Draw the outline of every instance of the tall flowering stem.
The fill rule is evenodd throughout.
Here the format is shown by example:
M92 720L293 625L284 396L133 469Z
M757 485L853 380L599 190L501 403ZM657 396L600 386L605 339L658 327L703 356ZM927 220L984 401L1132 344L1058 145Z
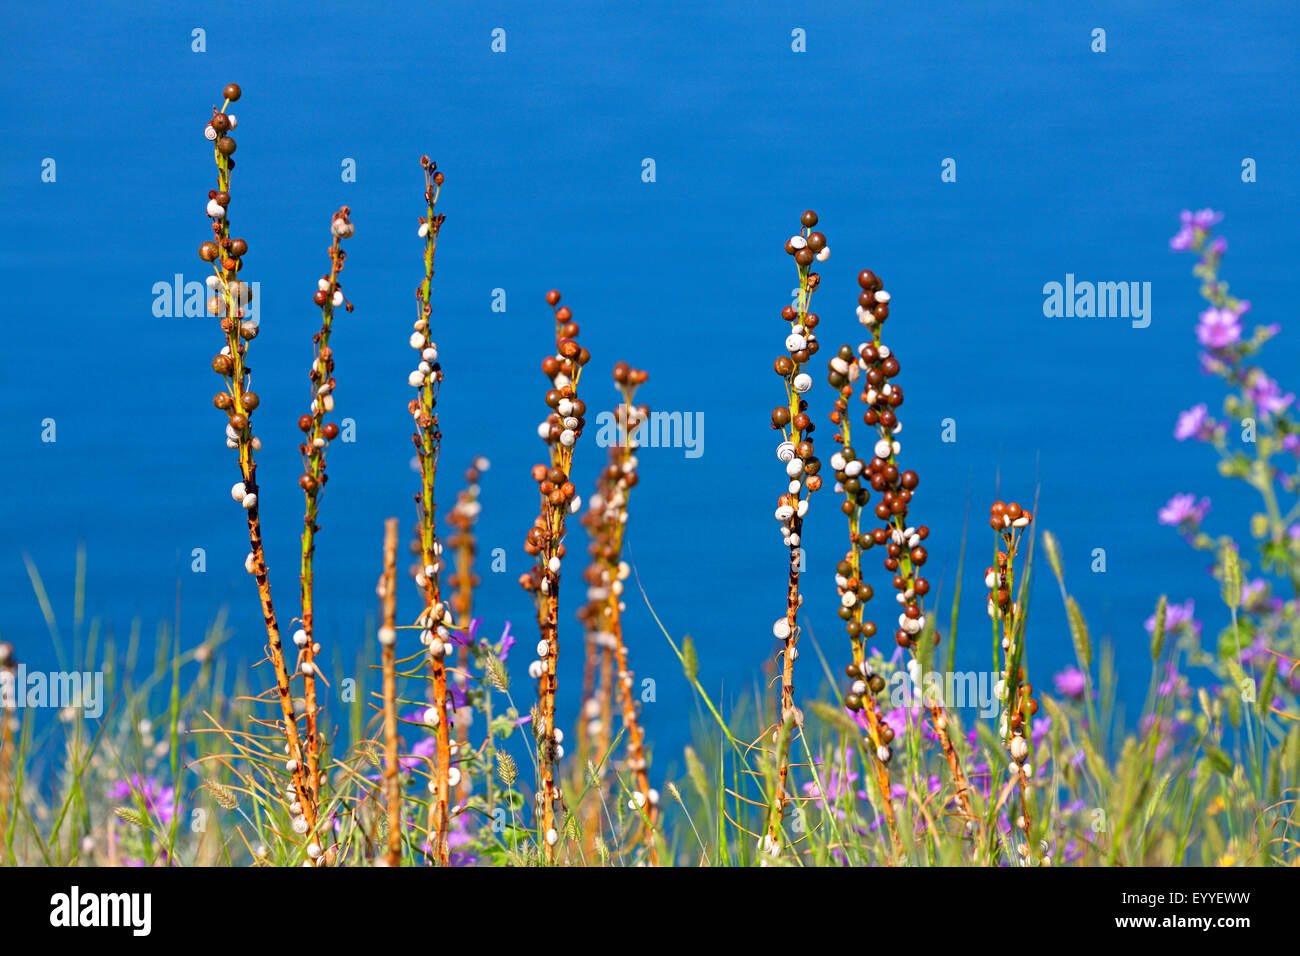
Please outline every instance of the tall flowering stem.
M1222 404L1223 418L1215 417L1204 402L1179 414L1173 434L1178 441L1196 440L1211 445L1218 455L1220 474L1243 481L1260 495L1263 509L1251 522L1252 535L1257 541L1258 568L1287 581L1293 595L1300 594L1300 487L1300 420L1296 413L1296 394L1268 374L1259 353L1282 329L1276 322L1247 326L1247 318L1253 311L1251 302L1233 295L1221 272L1228 240L1214 231L1224 215L1211 209L1183 210L1181 230L1170 240L1171 249L1198 255L1192 274L1201 282L1200 293L1209 308L1201 312L1194 333L1203 350L1199 356L1202 371L1220 378L1228 389ZM1194 548L1219 555L1230 539L1202 531L1201 524L1209 508L1209 499L1179 493L1160 511L1159 523L1175 527ZM1269 613L1258 624L1264 632L1286 627ZM1240 423L1243 441L1235 441L1233 422ZM1247 612L1260 617L1267 600Z
M836 478L836 491L845 495L841 507L849 526L849 550L837 564L835 580L840 602L838 614L844 622L850 641L852 659L845 669L850 685L844 699L847 707L858 715L867 732L862 742L881 796L882 813L896 853L903 852L892 801L889 767L894 730L884 721L877 695L886 688L885 678L875 673L867 659L865 641L876 634L875 622L864 620L866 603L874 596L873 588L863 580L862 553L872 543L870 533L864 530L862 516L870 501L870 480L866 473L866 464L852 443L849 404L856 382L869 367L866 360L845 343L828 364L828 383L837 391L830 420L839 430L833 437L840 447L829 459Z
M638 483L637 430L650 414L647 407L634 405L636 389L648 379L648 373L621 361L614 366L613 377L623 399L613 412L619 441L610 446L608 463L601 473L584 519L591 541L589 550L593 559L585 574L588 585L588 602L583 616L589 638L588 647L600 649L602 663L609 662L616 671L613 689L619 705L626 734L626 766L637 782L629 807L646 821L644 836L650 864L658 865L658 855L654 837L659 812L657 791L650 787L644 737L622 624L624 582L631 572L622 555L631 489ZM611 709L602 701L599 705L602 713L596 758L603 762L609 741L610 719L604 712ZM609 677L606 673L602 691L609 687Z
M289 759L286 765L292 779L289 800L294 832L304 837L309 860L319 863L324 853L316 839L319 779L309 779L304 743L298 725L291 683L271 594L261 532L254 453L262 446L251 430L250 418L260 401L251 389L247 350L258 333L258 321L247 311L252 301L252 287L239 277L248 245L243 238L232 238L228 212L236 143L231 135L238 122L227 110L242 95L239 87L232 83L225 88L223 106L214 110L204 135L214 146L214 159L217 170L217 188L210 191L207 209L213 237L200 245L199 256L214 269L207 280L209 313L220 317L226 344L212 362L212 369L223 378L225 388L214 397L214 406L227 415L226 445L237 452L241 480L232 487L232 495L245 509L250 548L244 567L256 579L267 635L267 659L272 665L282 720L274 725L286 738Z
M916 651L917 638L926 633L924 599L930 590L929 581L919 573L929 557L923 543L929 533L928 527L908 524L909 508L920 478L914 470L901 471L897 460L902 448L896 437L902 431L896 410L904 403L903 389L893 381L900 373L899 360L882 340L882 328L889 316L891 297L871 269L859 273L858 321L870 330L873 340L860 346L858 354L864 381L861 400L867 407L863 414L863 424L876 429L876 440L862 473L867 484L881 496L873 511L880 524L868 534L858 533L862 548L885 547L884 569L892 574L896 600L902 606L894 636L897 644L910 652L909 671L915 684L922 684L921 663ZM949 720L940 694L924 694L936 735L953 779L958 810L970 832L977 828L977 820L970 798L970 787L949 732ZM889 756L877 743L879 758ZM937 645L941 635L934 629L933 638Z
M1016 824L1025 838L1019 853L1027 858L1029 854L1030 808L1030 781L1033 777L1031 722L1038 709L1038 702L1032 697L1033 687L1025 680L1023 610L1016 597L1016 561L1024 532L1032 522L1032 514L1015 502L996 501L990 508L990 526L1000 537L1000 546L995 555L995 566L986 569L985 583L989 590L988 610L998 636L1003 664L995 690L1001 701L1002 718L1001 733L1011 758L1009 769L1019 787L1021 812Z
M384 753L383 777L387 824L385 863L390 866L400 866L403 827L401 817L402 794L399 755L396 658L396 638L397 555L399 540L399 519L390 517L386 520L383 556L383 570L377 589L381 602L381 622L378 632L381 651Z
M414 577L426 600L419 618L423 642L427 649L430 684L430 709L436 722L436 751L431 778L427 829L434 862L447 866L450 852L447 838L450 792L452 774L446 657L452 648L449 629L453 623L451 609L440 600L439 571L441 548L435 529L435 483L441 436L435 405L443 375L436 346L431 335L431 290L437 239L445 217L434 212L444 176L426 155L420 159L426 179L426 214L420 218L418 235L424 242L424 277L416 292L417 318L408 344L419 354L418 366L408 375L408 382L418 393L408 406L416 427L413 437L421 472L421 491L416 497L418 511L420 566Z
M299 649L298 669L303 673L305 706L305 751L308 773L308 785L313 788L313 799L319 805L320 758L322 743L318 720L316 657L320 648L314 637L314 612L313 563L320 497L327 481L325 455L327 444L339 435L338 425L323 421L334 406L333 354L329 344L334 310L341 306L352 312L352 303L346 300L340 288L339 277L346 258L340 242L354 234L348 207L344 206L331 218L332 241L329 249L330 271L320 279L313 298L322 315L321 329L314 337L314 358L309 376L312 388L310 411L299 418L299 426L306 436L300 447L305 471L298 481L306 497L302 539L300 581L302 629L293 636Z
M808 210L801 215L801 231L786 241L785 250L795 260L800 284L796 302L783 307L782 319L790 324L783 354L774 361L774 372L784 380L785 402L772 411L772 427L783 436L776 453L785 466L787 489L779 496L775 513L789 554L785 615L774 623L773 633L782 643L780 719L775 732L777 777L768 816L763 848L774 857L781 852L781 826L787 802L788 754L790 739L803 728L802 712L795 706L793 677L799 633L797 617L802 598L799 589L800 569L802 562L801 533L811 494L821 487L820 463L813 451L812 433L815 429L804 395L812 388L812 377L804 369L819 347L816 336L818 316L810 311L811 298L820 283L820 276L811 270L815 261L824 261L830 256L824 234L813 230L819 221L816 212Z
M560 305L561 293L552 289L545 298L555 313L555 352L543 359L542 370L552 383L544 398L550 412L537 430L549 449L550 464L536 464L531 471L540 493L540 514L526 535L525 551L537 560L531 572L520 577L521 586L535 597L541 639L538 645L538 657L530 666L530 676L537 680L539 703L532 726L538 749L539 836L547 864L556 862L559 833L556 824L556 802L562 798L555 780L555 765L563 755L562 736L554 718L557 686L559 588L566 515L578 512L582 503L570 478L574 449L585 424L586 404L576 396L581 370L591 356L577 341L579 327L567 306Z

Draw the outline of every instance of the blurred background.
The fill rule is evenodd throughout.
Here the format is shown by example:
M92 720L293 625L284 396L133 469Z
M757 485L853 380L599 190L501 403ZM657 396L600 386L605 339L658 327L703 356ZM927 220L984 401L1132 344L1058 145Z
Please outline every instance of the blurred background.
M1243 533L1252 503L1227 497L1210 449L1171 436L1178 411L1223 394L1196 366L1197 280L1168 246L1182 208L1222 208L1229 251L1222 271L1259 321L1284 323L1264 362L1283 383L1300 358L1285 302L1297 245L1297 18L1290 4L1081 3L1064 12L1019 4L821 4L764 11L751 4L361 4L324 1L309 5L53 4L10 8L3 37L5 129L0 142L0 277L6 316L0 378L0 446L7 484L0 506L0 633L33 668L56 664L22 553L39 568L69 644L77 546L87 553L86 614L122 640L136 618L147 636L164 620L192 647L221 608L229 608L232 660L256 661L265 635L249 575L243 513L228 494L239 473L211 398L219 383L208 363L222 343L216 320L165 314L155 286L205 277L196 248L210 234L204 208L216 175L203 128L226 83L241 83L231 224L251 244L243 277L260 283L261 334L252 348L263 526L282 627L295 615L302 500L296 419L308 406L315 280L326 267L330 213L347 203L356 225L343 284L357 311L336 319L336 421L354 420L356 442L332 444L318 540L316 635L349 668L373 632L384 517L415 521L407 342L421 270L422 152L446 173L432 317L446 375L441 394L440 529L472 458L484 454L477 613L491 635L510 620L522 643L510 660L524 706L534 610L516 578L530 566L521 544L538 506L528 467L542 458L543 358L553 344L546 289L561 288L594 358L581 387L592 413L617 402L609 370L621 358L652 373L639 397L656 410L703 415L703 455L646 448L631 506L627 556L669 633L697 640L703 685L724 700L752 694L777 649L770 623L783 612L786 553L771 513L785 482L768 416L783 391L771 368L788 330L778 315L798 281L784 246L805 207L817 210L832 252L813 306L823 319L812 397L822 458L833 450L824 364L836 345L865 338L854 317L857 271L872 267L894 297L885 336L902 363L903 461L922 476L911 515L931 528L929 565L944 633L969 510L958 667L990 669L982 577L994 545L985 517L994 497L1039 504L1035 526L1060 538L1068 576L1096 638L1114 641L1124 698L1140 702L1150 669L1144 625L1159 595L1194 600L1208 636L1228 620L1205 561L1156 520L1157 508L1178 491L1213 498L1207 529ZM625 619L634 670L658 684L644 721L655 749L678 750L696 708L670 649L633 586ZM831 576L848 538L830 488L815 496L806 529L805 625L838 673L848 653ZM1080 281L1151 282L1151 320L1045 317L1043 287L1070 274ZM1027 650L1037 684L1074 658L1056 585L1040 566ZM561 703L576 720L584 537L572 521L563 602ZM605 457L589 426L573 478L585 498ZM873 556L881 594L868 610L888 635L895 610ZM814 654L804 657L797 692L811 696L824 679ZM398 615L413 618L420 599L405 577ZM1089 570L1096 548L1105 549L1105 574ZM1244 159L1256 161L1257 182L1242 182Z

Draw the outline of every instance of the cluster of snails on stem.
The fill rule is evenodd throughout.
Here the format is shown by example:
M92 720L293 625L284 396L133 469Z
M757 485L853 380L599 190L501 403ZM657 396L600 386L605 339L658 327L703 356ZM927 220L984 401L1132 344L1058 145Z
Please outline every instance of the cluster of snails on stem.
M1033 687L1025 678L1023 620L1016 598L1016 561L1024 532L1032 522L1032 513L1015 502L1005 503L999 500L991 506L989 523L1000 539L994 565L986 570L985 583L989 590L988 611L998 636L1003 666L993 690L1001 703L1001 734L1011 758L1008 769L1019 788L1021 812L1015 824L1025 838L1019 848L1021 855L1027 857L1029 852L1030 810L1030 782L1033 778L1031 722L1038 710L1038 703L1033 696Z
M654 837L659 810L659 792L650 786L644 736L622 624L624 584L632 570L622 558L630 492L638 484L637 431L649 416L648 406L634 404L637 389L648 380L648 373L620 361L613 367L613 378L622 398L614 410L619 441L609 448L607 465L603 468L583 519L589 538L588 550L592 560L584 574L588 587L586 605L578 612L588 640L584 682L583 722L580 727L582 745L593 742L598 766L604 767L611 738L613 699L617 698L627 739L625 765L636 781L627 805L646 822L644 833L650 865L658 865L658 855ZM590 686L599 660L599 688Z
M451 530L442 544L454 555L454 566L446 575L446 594L454 619L468 625L472 616L475 590L481 581L474 569L477 547L475 526L481 510L479 498L481 474L489 470L490 462L485 456L476 456L464 475L465 485L457 495L457 500L448 511L445 523ZM449 676L459 689L465 704L454 713L454 727L468 729L473 717L474 703L479 696L469 679L468 665L482 666L482 643L467 641L467 659L462 667L450 672ZM469 774L464 774L460 784L461 803L469 791Z
M530 572L520 577L520 585L535 597L540 635L536 659L530 664L529 675L538 682L539 702L532 728L537 745L539 778L537 793L539 835L546 863L555 863L559 838L555 804L562 799L555 772L556 763L563 757L563 733L556 723L559 589L566 517L579 511L582 503L570 478L574 451L585 425L586 404L576 394L581 371L590 359L590 353L576 341L580 329L567 305L561 305L561 292L552 289L545 297L554 312L555 350L543 359L542 370L552 384L544 396L549 412L538 428L539 437L548 445L550 463L533 465L532 476L540 493L540 513L525 537L525 551L537 560Z
M489 459L481 455L475 457L464 475L465 484L457 496L457 500L449 510L445 522L451 530L443 543L455 554L455 565L446 576L446 585L451 592L449 602L457 620L469 621L472 615L474 594L481 580L474 568L477 551L475 528L482 506L479 498L481 490L480 483L482 475L490 469Z
M423 243L424 275L416 290L417 317L408 344L419 356L418 366L408 375L408 384L418 392L407 405L416 428L411 438L416 448L421 477L421 491L415 496L419 521L418 562L413 576L424 597L424 606L418 618L422 643L427 650L430 688L426 722L434 726L436 745L429 785L428 831L432 863L447 865L449 861L450 790L459 782L460 769L453 767L452 715L448 713L447 660L456 650L450 633L455 623L450 605L441 600L439 583L442 546L437 537L435 485L441 438L436 405L443 374L431 328L431 291L437 240L445 216L434 212L445 176L428 156L420 157L425 179L425 214L420 217L417 234Z
M845 491L865 485L881 496L872 510L880 524L868 533L859 527L856 542L863 551L884 546L883 568L891 575L896 601L901 607L894 633L896 644L910 652L907 668L913 685L923 687L922 663L916 652L918 639L929 632L935 645L942 639L937 629L927 631L924 601L931 584L920 572L929 558L924 542L929 534L928 526L908 523L909 510L920 479L916 471L899 468L901 422L897 410L904 404L904 393L896 380L901 370L898 358L882 339L882 329L890 314L891 296L872 270L864 270L858 275L859 293L857 312L859 322L871 332L871 341L862 343L857 351L864 425L877 430L870 457L854 475L848 474L853 462L841 450ZM847 672L854 685L846 703L866 712L868 727L875 731L864 742L883 764L891 758L890 736L875 717L879 681L873 681L865 660L858 663L856 644L854 667ZM970 788L951 738L948 713L940 696L926 693L925 698L940 745L953 778L958 808L969 829L974 829L977 819L970 801ZM845 618L844 606L851 608L862 597L864 585L859 579L856 589L842 587L841 615L852 625L851 615ZM863 624L858 636L872 636L875 628ZM832 381L848 376L832 365ZM855 499L854 506L865 507L867 501ZM846 416L848 404L836 410Z
M250 342L258 336L258 321L247 313L252 300L252 287L240 277L249 245L244 239L231 237L229 211L236 144L231 134L238 124L227 108L242 95L239 86L231 83L223 91L225 103L214 111L204 130L205 139L214 144L214 160L217 170L217 188L209 192L206 210L213 237L200 245L199 257L214 269L206 281L210 294L207 312L219 317L226 344L211 362L213 370L224 379L224 389L216 394L212 404L226 415L226 446L238 452L240 479L230 491L245 512L251 546L244 567L256 580L267 633L267 657L273 668L281 721L269 722L254 718L255 722L277 729L286 739L286 768L291 780L284 793L292 819L292 830L304 839L308 865L319 865L325 861L325 852L318 841L318 795L322 780L310 770L299 725L299 711L307 712L305 703L294 698L271 594L260 525L254 452L262 446L251 430L250 418L260 401L251 389L247 353Z
M838 430L832 439L841 446L829 458L836 482L835 491L845 496L841 506L849 525L849 550L837 564L835 579L839 601L838 615L844 622L850 641L852 658L845 670L850 684L843 700L850 710L861 714L867 732L861 743L872 756L868 758L881 799L882 813L896 853L902 849L892 802L888 764L892 758L893 729L885 722L877 697L887 685L883 676L875 672L867 659L865 642L876 634L876 623L864 619L866 603L874 596L874 589L863 579L862 552L876 542L863 528L863 512L870 504L872 483L881 484L885 476L877 469L878 478L867 473L867 463L853 445L849 403L858 379L873 369L865 356L871 354L867 343L862 344L857 355L849 344L842 345L828 363L828 382L837 393L829 419Z
M798 299L782 309L782 319L789 324L784 353L774 361L774 372L784 380L785 402L772 410L772 428L783 436L776 453L785 466L787 488L778 498L775 514L789 555L785 614L773 624L773 635L782 642L780 717L772 736L776 749L777 776L762 847L772 857L781 852L781 826L787 803L788 753L790 737L802 729L803 717L794 702L793 666L797 656L797 614L803 599L799 591L799 574L802 561L801 533L811 494L821 487L820 462L814 452L812 434L815 429L805 397L813 385L812 376L804 369L819 349L816 332L818 316L810 311L811 297L820 283L820 275L810 270L814 263L830 257L825 235L813 229L819 223L817 214L810 209L801 214L801 231L786 241L785 250L795 260L799 281Z
M334 309L341 306L351 313L353 307L341 291L339 280L346 258L340 241L353 235L354 227L349 218L350 210L345 205L333 215L331 222L330 271L319 280L313 298L322 315L321 330L313 336L314 354L309 377L312 390L310 412L300 417L298 424L306 439L299 446L304 469L299 481L305 497L304 527L301 542L300 594L301 600L301 628L292 636L299 654L297 669L303 676L305 711L305 751L309 786L320 779L321 732L318 725L317 676L316 660L321 648L314 635L314 554L320 496L327 481L325 454L328 443L339 435L338 425L323 420L334 407L334 360L330 342ZM312 794L319 806L320 792Z

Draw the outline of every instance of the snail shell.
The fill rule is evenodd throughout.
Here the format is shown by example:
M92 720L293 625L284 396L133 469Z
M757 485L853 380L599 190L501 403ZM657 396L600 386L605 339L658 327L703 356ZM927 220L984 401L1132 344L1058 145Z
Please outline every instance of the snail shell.
M784 441L777 447L777 457L783 462L789 463L795 456L796 452L796 448L795 444L789 441Z

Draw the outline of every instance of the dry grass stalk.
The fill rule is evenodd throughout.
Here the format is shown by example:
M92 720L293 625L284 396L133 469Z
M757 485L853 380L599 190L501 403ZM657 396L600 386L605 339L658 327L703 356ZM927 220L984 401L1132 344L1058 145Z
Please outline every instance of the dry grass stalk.
M1032 685L1027 682L1023 660L1024 645L1021 609L1016 599L1016 561L1023 534L1032 522L1032 514L1015 502L1007 504L997 500L990 509L990 525L1000 536L1002 548L996 554L996 566L987 569L985 582L990 591L988 609L998 635L1003 664L998 685L1003 721L1001 733L1011 758L1010 769L1018 785L1021 811L1015 825L1025 837L1019 848L1020 855L1027 858L1030 850L1029 837L1031 822L1029 797L1033 749L1030 725L1039 705L1032 695Z
M377 590L381 603L381 623L378 634L381 646L384 752L383 780L387 820L387 846L385 860L389 866L400 866L403 827L401 817L402 794L399 755L396 661L396 639L397 555L399 540L399 519L390 517L385 523L383 558L383 571Z
M452 530L444 543L454 553L455 567L447 576L447 587L451 591L449 602L456 620L468 622L472 617L475 590L481 581L474 568L477 551L477 544L474 529L481 511L479 483L483 474L491 465L486 457L477 456L465 473L465 486L457 496L457 501L449 511L445 522Z
M871 545L871 534L863 527L862 516L870 501L870 486L865 474L866 464L852 443L849 403L855 384L867 368L867 361L846 344L841 346L829 363L828 380L837 393L830 419L840 430L833 438L841 447L830 459L837 483L835 488L846 496L840 507L848 519L850 547L836 567L836 583L840 601L839 613L850 639L852 660L845 668L851 684L845 696L845 705L852 711L862 713L867 725L867 735L862 742L881 797L881 809L895 854L902 854L903 846L898 831L889 770L894 732L884 721L877 696L887 686L884 678L874 672L866 657L865 639L876 635L876 623L864 620L865 606L875 592L865 581L861 561L864 548Z
M440 599L439 571L441 550L435 531L435 483L441 436L436 411L437 394L443 375L430 327L432 306L430 298L437 238L445 217L434 212L444 176L426 155L420 159L426 178L426 214L420 218L419 236L424 242L424 277L416 292L417 318L409 343L420 355L419 365L408 377L409 384L420 391L408 406L417 427L413 439L417 449L421 473L421 492L417 497L420 528L420 566L415 578L425 597L425 606L419 618L423 642L427 648L430 679L430 708L436 721L437 746L432 775L427 828L434 862L446 866L449 860L448 831L450 794L452 775L446 658L452 647L449 628L453 623L451 611Z
M789 744L802 733L803 715L794 702L793 672L799 634L797 617L802 598L798 587L803 554L801 544L802 522L809 505L810 495L821 487L820 464L814 453L812 436L815 426L807 412L809 403L802 397L812 388L812 378L804 369L818 349L816 331L818 316L810 311L812 295L819 285L820 275L810 270L815 261L824 261L829 255L824 234L813 231L819 219L811 209L801 215L801 231L786 241L785 251L795 259L799 280L797 302L783 307L782 318L790 323L784 353L774 362L774 370L785 382L785 403L772 411L772 427L783 435L777 452L784 464L788 482L786 491L779 496L776 514L789 555L785 616L777 620L772 631L782 643L780 718L771 737L776 746L776 784L771 799L763 848L772 856L780 855L782 822L786 807L791 801L787 789Z
M914 489L920 484L916 471L900 471L898 460L901 447L894 434L902 430L896 411L904 402L903 390L893 380L900 372L899 360L882 340L883 324L889 318L891 297L872 270L863 270L859 276L860 293L858 309L859 321L871 330L872 341L859 347L859 358L866 377L861 398L867 406L863 423L878 429L872 457L863 469L864 480L882 496L874 511L881 524L869 537L859 535L864 548L883 545L887 552L882 564L892 577L897 601L903 607L894 636L897 644L910 652L909 668L913 681L920 686L922 679L916 645L918 637L930 632L936 645L941 638L937 628L927 633L924 600L930 589L929 581L919 573L929 556L923 544L929 533L927 526L911 526L907 520ZM949 720L942 697L929 693L924 701L954 782L955 799L968 831L976 832L977 820L970 799L970 787L949 732Z
M581 615L589 635L588 647L599 650L603 681L601 699L588 694L584 707L595 701L601 723L593 737L597 742L596 759L603 768L609 744L610 724L607 700L609 691L615 691L627 736L626 765L636 780L631 809L645 818L644 838L651 866L659 864L655 835L659 811L657 792L650 786L647 761L634 678L628 662L628 650L622 632L623 584L631 570L621 559L631 489L638 483L636 430L648 418L648 408L634 405L636 389L648 379L648 374L621 361L614 366L613 377L624 400L614 409L619 441L609 449L609 462L601 474L584 520L591 541L589 548L593 560L586 572L589 602ZM606 667L617 668L612 688Z
M444 544L454 555L455 567L447 576L446 583L450 596L448 600L455 619L465 624L467 632L472 619L475 589L481 582L474 568L478 548L474 530L481 510L479 499L481 474L491 467L487 457L477 456L465 473L465 487L459 492L456 502L448 512L446 524L452 529ZM470 664L480 665L481 645L476 641L469 644L466 662L450 676L462 690L468 686ZM466 704L456 711L454 726L468 728L473 711L466 694ZM463 774L459 786L455 788L458 802L463 803L468 797L470 786L470 774Z
M315 660L321 649L314 636L314 613L313 564L319 502L327 481L325 454L328 443L339 435L337 424L324 422L326 414L334 409L334 358L329 344L334 309L341 306L351 313L353 307L341 291L339 280L346 258L340 242L353 234L354 228L349 219L350 210L345 205L331 219L332 242L329 249L330 271L319 280L313 297L322 314L321 330L313 337L314 357L309 377L312 387L310 412L300 417L299 426L307 439L299 446L304 462L304 472L299 481L305 496L304 527L301 540L300 588L302 630L294 635L294 642L299 648L298 670L303 674L305 707L305 749L309 786L313 788L313 800L319 807L320 760L323 736L318 725L317 672Z
M225 101L219 111L216 107L204 133L213 144L218 177L217 188L209 192L208 212L214 237L200 245L200 257L214 269L207 283L212 294L208 301L208 312L221 316L221 327L226 339L225 348L213 359L212 368L223 378L226 388L215 396L213 405L227 414L227 446L237 451L241 479L232 489L232 495L245 508L250 547L245 567L255 577L267 634L267 659L272 665L282 720L275 725L287 740L289 757L287 764L293 783L290 808L294 816L294 831L305 837L309 858L317 864L324 854L316 839L318 807L315 796L320 781L308 779L303 741L298 726L291 684L271 594L260 525L254 452L261 447L251 430L250 418L259 401L250 387L246 350L258 333L258 324L246 311L252 299L252 286L238 277L248 248L245 239L232 238L228 210L236 144L231 135L237 120L225 111L241 96L238 85L230 84L224 90Z
M540 514L526 536L525 550L538 560L530 573L521 576L520 584L535 597L541 639L538 646L538 658L530 666L530 675L538 681L539 704L532 727L538 750L538 789L539 835L545 862L555 863L560 834L556 824L556 803L562 799L554 768L563 754L562 735L554 717L557 686L559 588L566 515L577 512L582 504L570 479L574 449L585 424L586 405L577 396L577 385L582 369L591 356L576 340L580 329L568 307L560 305L560 292L552 290L545 297L555 313L555 352L543 359L542 370L552 382L545 399L550 412L537 431L549 447L550 464L536 464L531 471L540 491Z

